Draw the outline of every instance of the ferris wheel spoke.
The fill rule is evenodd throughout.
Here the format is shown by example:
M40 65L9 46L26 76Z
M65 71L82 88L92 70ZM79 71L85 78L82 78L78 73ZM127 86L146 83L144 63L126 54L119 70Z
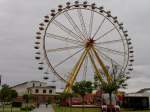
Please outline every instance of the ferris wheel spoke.
M108 62L113 62L114 64L119 66L122 67L122 65L121 65L116 61L104 53L98 49L96 47L96 49L103 59L104 59Z
M88 35L90 39L91 37L93 25L93 23L94 11L91 11L90 20L89 26L89 30Z
M101 50L106 51L104 52L109 52L113 54L117 54L123 56L128 54L125 52L120 51L112 49L99 46L95 46Z
M80 37L73 32L68 28L56 20L54 20L53 23L58 27L71 36L75 39L79 41L81 41L81 37Z
M69 22L72 26L78 35L81 35L79 36L80 38L80 39L84 40L83 39L82 37L86 38L84 36L77 25L74 21L73 19L68 12L64 12L65 17L67 18Z
M98 40L104 37L110 33L117 28L115 27L114 27L108 31L96 39L97 40Z
M98 44L111 44L121 42L127 39L117 39L119 40L114 40L101 42L95 43Z
M95 37L98 32L101 28L106 18L104 18L101 22L98 28L92 37L93 39Z
M54 64L54 68L55 68L61 65L70 59L77 54L83 50L84 49L81 49L79 50L66 58L61 61L55 65Z
M79 44L83 44L83 42L77 40L71 39L70 39L67 37L65 37L53 34L47 33L46 36L51 38L59 40L70 43L76 44L81 43Z
M45 51L49 52L47 53L52 52L65 51L68 50L75 49L83 47L84 46L79 45L77 46L72 46L59 48L53 49L49 49Z
M83 32L86 37L87 35L87 31L84 20L81 9L77 9L78 15L82 29Z

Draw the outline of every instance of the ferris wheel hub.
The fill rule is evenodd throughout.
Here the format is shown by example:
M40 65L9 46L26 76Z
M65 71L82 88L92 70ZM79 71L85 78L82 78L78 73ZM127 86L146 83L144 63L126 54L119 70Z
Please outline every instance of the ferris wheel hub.
M89 47L93 46L93 45L95 42L95 40L91 38L89 39L88 39L85 45L85 47Z

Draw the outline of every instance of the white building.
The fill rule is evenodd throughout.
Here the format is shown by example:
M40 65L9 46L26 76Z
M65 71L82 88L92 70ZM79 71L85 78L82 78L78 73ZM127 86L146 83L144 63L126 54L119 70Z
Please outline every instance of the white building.
M141 95L145 96L149 97L149 109L150 107L150 88L143 88L145 89L141 89L141 90L136 93L138 93L143 94Z
M142 89L134 93L129 93L124 96L129 97L135 97L139 98L142 97L140 98L147 97L148 101L149 109L150 107L150 88L146 88Z
M16 85L10 88L12 88L12 89L17 91L19 97L18 98L22 97L20 98L23 99L22 96L25 94L29 94L33 95L34 102L37 103L44 103L48 102L49 98L53 98L56 94L56 86L48 86L47 83L42 82L38 81L30 81L26 82Z
M22 95L30 93L33 94L38 94L43 95L43 94L47 95L52 94L54 95L56 92L56 87L54 86L48 86L47 83L38 81L30 81L26 82L23 83L19 84L18 84L10 88L12 88L12 89L17 91L18 92L18 96L22 96Z

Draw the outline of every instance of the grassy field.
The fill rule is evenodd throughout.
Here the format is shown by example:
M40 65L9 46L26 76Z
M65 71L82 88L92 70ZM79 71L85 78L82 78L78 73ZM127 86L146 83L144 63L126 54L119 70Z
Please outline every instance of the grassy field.
M10 105L8 106L9 105L5 106L4 111L5 112L11 112L11 108ZM12 108L12 112L24 112L26 111L21 111L20 108ZM0 108L0 112L3 112L3 108L1 106Z
M82 108L75 108L63 107L53 106L55 111L56 112L82 112ZM100 112L100 109L98 108L86 108L85 107L84 112ZM150 112L150 110L141 110L137 111L129 110L122 109L121 112Z
M123 112L150 112L150 110L139 110L137 111L120 111Z
M129 110L123 110L120 112L150 112L150 110L135 110L137 111Z
M55 110L55 112L82 112L82 108L75 108L61 107L57 107L53 110ZM99 109L97 108L85 108L84 111L87 112L99 112Z
M13 107L12 112L24 112L26 111L22 111L18 108L14 108ZM11 112L11 109L10 108L6 108L5 107L4 112ZM0 112L3 112L2 109L3 108L0 108Z

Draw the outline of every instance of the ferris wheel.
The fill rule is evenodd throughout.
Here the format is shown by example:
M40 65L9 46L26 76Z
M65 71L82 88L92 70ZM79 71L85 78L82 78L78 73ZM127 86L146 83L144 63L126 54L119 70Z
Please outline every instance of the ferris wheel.
M123 24L119 22L116 16L112 16L110 11L105 11L103 7L97 7L95 3L89 5L86 1L82 3L76 1L73 3L67 2L65 6L59 5L55 11L54 9L50 11L50 14L46 15L43 22L39 24L39 30L36 34L36 40L35 44L36 54L35 58L39 61L39 70L45 70L46 65L48 67L48 71L50 71L62 81L66 84L64 91L70 92L72 86L75 81L84 80L92 80L95 73L97 75L100 81L104 80L108 82L111 80L111 72L114 66L117 68L116 75L123 74L129 74L129 72L133 70L132 65L133 60L134 62L133 55L133 49L132 45L131 40L128 36L128 31L124 29Z

